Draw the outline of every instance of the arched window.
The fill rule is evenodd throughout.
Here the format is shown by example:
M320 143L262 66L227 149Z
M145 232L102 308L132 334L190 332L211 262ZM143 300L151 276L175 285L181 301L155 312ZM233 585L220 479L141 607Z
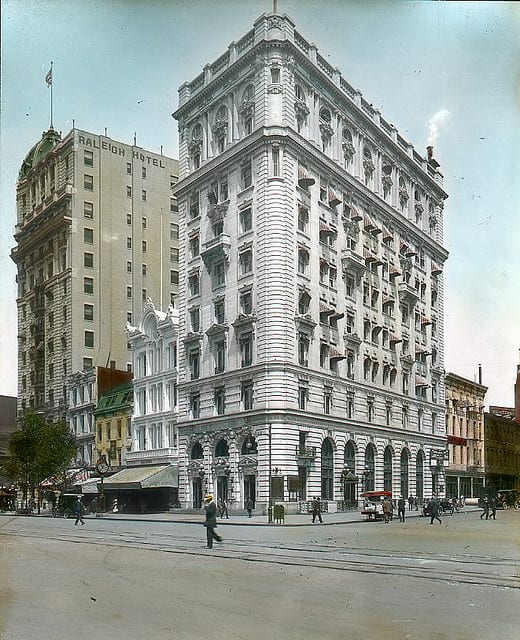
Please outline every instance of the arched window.
M408 190L407 188L405 179L401 176L399 179L399 199L401 208L405 208L408 202L409 198Z
M330 438L326 438L323 442L321 450L321 498L328 500L333 500L333 484L334 462L334 448L332 440Z
M368 444L365 450L365 456L363 477L364 479L364 485L363 487L364 491L373 491L375 486L375 448L373 444Z
M198 169L201 164L202 153L203 139L203 130L201 125L198 123L193 127L192 132L191 139L189 143L189 149L192 169Z
M393 184L392 175L393 171L393 167L391 163L388 159L384 159L382 165L382 181L383 193L386 198L389 194L390 195Z
M372 156L372 153L369 147L365 145L363 149L363 170L366 184L369 184L373 176L375 167Z
M353 159L355 154L355 150L352 133L350 129L345 126L342 130L342 146L345 163L346 168L348 168Z
M198 123L193 127L192 134L192 140L195 141L202 141L203 137L203 131L202 127L200 123Z
M203 459L204 455L203 454L203 450L202 446L200 442L198 442L193 445L191 452L191 459L194 460Z
M383 489L386 491L392 491L392 468L393 456L391 447L387 446L384 451L383 472Z
M224 439L222 439L217 442L215 449L215 456L218 457L229 457L229 449L227 441Z
M327 124L331 125L331 113L329 109L325 108L321 108L319 113L320 121Z
M355 473L355 447L353 442L350 439L346 444L345 448L344 459L344 464L347 469Z
M255 93L253 84L247 85L242 94L242 99L239 108L239 112L241 116L243 129L245 135L248 135L252 133L254 126L255 100Z
M215 123L213 129L214 140L216 145L216 150L219 154L224 151L226 143L228 130L228 120L229 116L227 107L225 105L221 105L216 112Z
M400 459L401 491L401 495L405 498L407 498L409 494L409 454L407 449L402 449Z
M423 451L419 450L417 454L416 463L416 498L424 498L424 466L425 456Z
M319 126L321 134L323 150L326 151L330 143L333 133L333 129L331 125L332 118L330 110L328 108L322 107L319 112Z

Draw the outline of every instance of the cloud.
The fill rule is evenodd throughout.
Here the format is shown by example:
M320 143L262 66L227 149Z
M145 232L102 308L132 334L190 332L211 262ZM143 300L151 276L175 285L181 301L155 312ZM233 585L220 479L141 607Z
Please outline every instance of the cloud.
M427 144L434 146L437 142L439 134L439 126L443 124L449 116L451 112L446 109L440 109L428 120L427 124L428 132L429 132Z

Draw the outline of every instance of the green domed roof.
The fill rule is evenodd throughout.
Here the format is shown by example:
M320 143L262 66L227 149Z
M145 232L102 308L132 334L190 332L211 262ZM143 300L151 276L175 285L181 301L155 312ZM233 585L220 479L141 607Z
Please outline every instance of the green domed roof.
M39 162L43 160L52 149L61 141L61 135L52 128L42 134L42 138L38 143L34 145L25 158L21 166L19 174L19 180L23 180L33 168L37 166Z

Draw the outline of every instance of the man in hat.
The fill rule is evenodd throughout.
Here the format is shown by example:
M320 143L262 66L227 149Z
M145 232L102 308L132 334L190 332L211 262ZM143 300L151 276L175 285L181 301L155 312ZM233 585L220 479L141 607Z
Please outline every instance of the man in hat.
M78 525L78 522L81 522L81 525L84 525L85 523L83 518L85 510L84 506L82 502L81 496L78 496L74 511L75 511L76 516L75 525Z
M403 496L399 496L398 502L397 503L399 520L402 524L403 523L405 522L405 518L406 502Z
M212 548L214 539L218 542L222 542L222 537L215 533L215 529L217 525L216 515L217 513L217 508L212 494L207 494L204 499L205 522L204 525L206 527L207 537L207 547Z

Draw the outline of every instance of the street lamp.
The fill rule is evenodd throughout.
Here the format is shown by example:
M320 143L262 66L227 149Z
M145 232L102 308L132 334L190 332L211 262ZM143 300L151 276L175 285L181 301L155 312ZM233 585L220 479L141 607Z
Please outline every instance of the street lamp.
M104 483L104 477L107 473L110 467L109 463L106 458L106 455L102 454L99 458L96 464L96 469L97 473L101 476L101 484L99 506L99 512L104 514L105 510L105 506Z

